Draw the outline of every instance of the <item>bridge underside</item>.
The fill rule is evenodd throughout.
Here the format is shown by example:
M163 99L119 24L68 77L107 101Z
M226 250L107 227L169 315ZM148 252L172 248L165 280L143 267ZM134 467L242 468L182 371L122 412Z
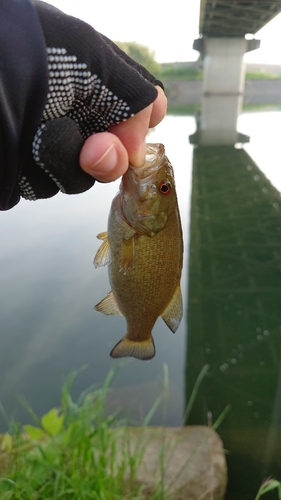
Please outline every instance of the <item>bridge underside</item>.
M281 0L269 0L271 1L255 0L201 0L199 32L206 37L244 37L246 33L254 34L277 15L281 10Z
M260 41L255 39L245 40L245 34L254 34L281 12L281 0L201 0L199 30L201 34L200 38L194 41L193 48L201 53L203 60L203 85L202 106L199 127L196 135L191 138L192 142L203 145L233 145L237 142L247 142L248 137L243 137L237 132L236 127L238 117L242 108L245 78L245 70L244 53L259 48Z

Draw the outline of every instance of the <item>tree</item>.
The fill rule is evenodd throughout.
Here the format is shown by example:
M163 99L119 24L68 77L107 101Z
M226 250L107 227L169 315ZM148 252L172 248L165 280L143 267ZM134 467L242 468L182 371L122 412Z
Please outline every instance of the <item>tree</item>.
M139 63L143 66L151 73L155 75L159 74L161 70L161 66L155 59L155 53L149 47L139 44L136 42L121 42L117 41L115 42L118 46L122 50L134 60Z

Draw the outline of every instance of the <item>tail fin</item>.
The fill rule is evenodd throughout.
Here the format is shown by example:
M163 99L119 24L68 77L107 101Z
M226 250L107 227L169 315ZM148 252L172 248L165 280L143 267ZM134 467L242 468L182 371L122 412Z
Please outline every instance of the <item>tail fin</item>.
M155 347L154 342L152 336L147 340L143 341L135 341L128 339L126 334L115 346L111 351L110 356L114 358L118 358L131 356L143 360L147 360L152 359L155 355Z

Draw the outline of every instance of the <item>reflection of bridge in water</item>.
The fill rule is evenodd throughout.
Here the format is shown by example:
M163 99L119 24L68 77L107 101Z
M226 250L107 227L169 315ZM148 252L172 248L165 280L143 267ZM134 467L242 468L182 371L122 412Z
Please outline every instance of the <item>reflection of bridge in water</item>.
M245 76L244 53L259 47L259 40L245 40L245 33L255 33L281 11L281 1L241 0L201 0L200 23L201 36L193 45L203 56L203 90L201 111L196 132L189 140L198 146L194 150L189 269L188 314L188 337L186 379L186 397L188 401L200 370L207 362L210 366L209 376L205 379L197 397L188 423L207 424L210 417L214 422L228 404L232 405L230 411L219 429L226 449L231 453L227 456L229 476L227 500L249 500L254 498L262 481L269 476L281 477L281 197L245 151L234 147L236 143L246 142L250 138L237 132L237 120L242 108Z
M210 364L210 375L203 383L193 409L189 423L207 423L208 412L216 419L227 405L231 404L231 410L219 430L226 449L231 451L228 457L229 475L228 498L238 500L254 498L261 481L270 475L281 475L281 254L281 200L279 192L268 181L244 150L228 146L198 146L194 151L190 257L189 272L187 379L186 393L187 401L199 372L206 362Z

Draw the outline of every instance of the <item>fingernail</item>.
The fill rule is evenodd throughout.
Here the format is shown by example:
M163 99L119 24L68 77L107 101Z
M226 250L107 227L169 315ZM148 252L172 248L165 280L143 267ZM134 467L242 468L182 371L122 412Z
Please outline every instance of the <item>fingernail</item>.
M111 144L110 146L99 159L98 161L93 164L90 168L96 173L103 172L109 172L114 169L117 163L118 158L117 156L117 152L114 144Z
M135 155L134 160L134 164L132 164L136 167L141 167L143 166L145 162L146 152L146 142L145 139L143 143Z

